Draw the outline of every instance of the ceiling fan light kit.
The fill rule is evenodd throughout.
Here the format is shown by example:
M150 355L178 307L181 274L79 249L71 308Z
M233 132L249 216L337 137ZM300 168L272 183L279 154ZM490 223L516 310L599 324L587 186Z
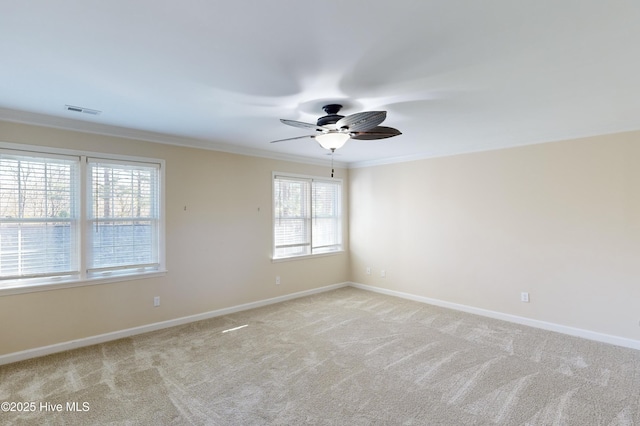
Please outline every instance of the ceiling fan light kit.
M350 139L372 140L377 139L383 139L399 135L402 133L396 129L389 127L379 126L386 118L386 111L371 111L352 114L347 116L337 114L343 106L338 104L329 104L322 107L327 115L319 118L315 124L307 123L291 120L281 119L281 122L290 126L316 130L315 134L301 136L273 141L271 143L281 142L298 139L313 138L324 148L333 152L343 146Z
M347 133L323 133L315 136L315 140L325 149L333 151L342 147L347 141L351 136Z

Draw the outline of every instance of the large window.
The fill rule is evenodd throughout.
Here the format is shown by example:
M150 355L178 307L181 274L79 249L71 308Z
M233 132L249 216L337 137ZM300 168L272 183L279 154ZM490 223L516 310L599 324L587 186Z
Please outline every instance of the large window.
M98 278L131 276L163 270L161 201L162 161L77 155L57 152L40 152L0 147L0 289L58 283L81 282Z
M274 217L274 259L342 251L341 181L307 177L289 176L274 173L273 189Z

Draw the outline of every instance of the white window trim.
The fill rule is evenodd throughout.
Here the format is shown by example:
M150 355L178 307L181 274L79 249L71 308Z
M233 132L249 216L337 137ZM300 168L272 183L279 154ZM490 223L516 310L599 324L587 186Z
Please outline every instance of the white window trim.
M345 253L345 221L344 208L345 204L344 199L344 184L343 179L310 175L272 171L271 186L272 190L271 195L271 262L275 263L299 260L323 257L339 255ZM273 206L275 190L275 178L278 176L328 182L339 182L341 186L341 237L341 249L336 251L283 257L275 257L275 235L274 231L275 215Z
M84 286L151 278L166 275L166 265L165 198L165 160L153 158L103 153L91 151L83 151L34 145L12 143L0 141L0 148L14 151L28 155L33 155L45 157L59 155L80 157L80 175L86 177L87 157L109 160L116 162L127 162L160 164L159 170L160 190L158 194L160 215L158 236L160 241L159 248L159 266L158 270L121 273L113 272L97 277L87 277L86 253L87 239L83 228L78 242L80 253L80 274L76 276L69 276L38 278L27 278L3 281L0 287L0 297L10 295ZM87 179L81 178L79 182L80 200L80 223L86 225L87 221L86 199Z

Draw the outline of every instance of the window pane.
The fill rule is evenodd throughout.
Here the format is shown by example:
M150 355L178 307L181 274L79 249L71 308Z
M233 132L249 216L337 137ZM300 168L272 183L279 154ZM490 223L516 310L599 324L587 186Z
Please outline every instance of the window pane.
M310 250L311 237L310 222L311 217L309 196L310 182L306 180L277 178L274 182L274 223L275 257L283 257L308 254Z
M75 252L75 239L70 222L46 222L42 223L0 223L0 269L2 277L11 277L16 278L21 276L40 275L56 275L75 272L75 261L72 257Z
M122 222L106 221L95 222L92 232L93 263L94 267L113 267L125 265L134 265L154 263L153 226L152 221L126 221Z
M341 203L340 184L335 182L314 181L312 189L313 209L313 253L319 253L339 250L341 247L341 212L340 205Z
M72 162L66 162L44 158L21 157L2 155L0 159L0 218L68 218L74 215L74 203L72 179L74 179L77 165Z
M89 236L92 252L90 257L88 269L94 272L102 269L135 268L144 265L157 265L159 261L158 248L158 229L159 217L158 180L159 171L157 167L152 166L90 162L91 194L89 219L91 223L91 230Z
M308 201L309 181L277 179L275 182L275 207L276 217L281 218L304 218L309 217L309 205Z
M8 152L0 152L0 278L6 279L35 276L50 276L77 273L77 204L76 179L78 167L78 159L61 159L15 155Z
M339 193L340 186L335 183L313 181L313 211L314 217L335 217L338 215L339 205Z
M313 252L321 252L340 250L340 238L339 240L340 232L339 221L335 218L317 218L313 220Z
M157 168L151 167L146 168L131 166L104 165L97 163L91 165L92 197L91 214L93 218L157 218Z
M302 245L307 245L310 238L309 231L308 220L304 218L300 219L295 218L291 219L287 218L281 218L276 221L275 230L276 238L278 242L278 246L291 245L295 244Z

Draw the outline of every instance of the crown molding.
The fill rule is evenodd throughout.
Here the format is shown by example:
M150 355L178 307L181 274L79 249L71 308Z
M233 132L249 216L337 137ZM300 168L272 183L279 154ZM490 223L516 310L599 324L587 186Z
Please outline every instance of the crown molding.
M293 162L313 165L326 166L330 160L280 153L275 153L263 150L235 145L215 142L209 140L176 136L167 134L159 133L72 119L30 112L14 110L0 107L0 121L10 122L37 126L123 138L170 145L202 149L255 157ZM334 160L334 166L341 168L348 168L349 163Z

